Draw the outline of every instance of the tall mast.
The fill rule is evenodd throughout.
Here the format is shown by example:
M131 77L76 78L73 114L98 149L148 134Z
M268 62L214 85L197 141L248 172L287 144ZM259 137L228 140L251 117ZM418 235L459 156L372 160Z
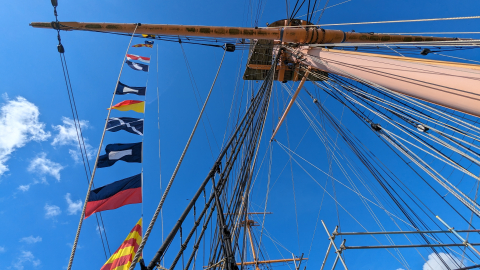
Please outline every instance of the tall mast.
M303 256L300 258L284 259L266 260L260 261L259 258L258 254L256 254L254 241L252 235L252 231L251 227L254 226L258 226L258 225L255 221L250 219L246 219L246 220L242 222L241 226L245 226L249 241L251 249L253 260L249 262L238 262L237 264L238 266L243 265L253 265L255 266L255 270L260 270L259 265L265 264L282 263L295 262L300 262L303 260L308 260L308 258L303 258ZM258 213L254 212L256 213L247 213L247 217L251 215L259 214L262 215L267 214L271 214L270 212L266 213ZM298 267L295 268L298 269Z

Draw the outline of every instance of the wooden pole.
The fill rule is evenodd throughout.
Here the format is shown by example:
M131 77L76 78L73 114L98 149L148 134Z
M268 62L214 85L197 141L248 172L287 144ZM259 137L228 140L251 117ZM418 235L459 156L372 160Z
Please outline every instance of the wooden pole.
M287 107L275 129L271 138L271 142L273 140L281 125L285 119L288 113L296 99L306 80L309 74L309 70L306 70L304 75L298 86L296 91L292 97L292 98Z
M293 28L285 27L258 28L236 27L212 26L180 25L149 24L142 24L138 26L136 33L143 34L181 36L191 36L217 38L234 38L255 39L276 40L282 42L287 42L309 44L315 44L338 43L346 42L351 43L377 43L400 42L444 41L457 40L456 38L432 37L419 36L397 35L367 33L345 32L338 30L325 29L314 27ZM35 28L57 29L69 31L77 30L101 32L129 33L133 33L135 24L117 23L75 22L61 22L57 25L49 22L33 22L29 25Z
M269 260L265 261L249 262L244 262L243 261L243 265L247 265L262 264L275 263L290 262L303 260L307 260L309 258L302 258L304 259L296 258L294 259L287 259ZM241 265L242 263L237 263L237 265Z
M255 252L253 241L251 233L251 228L250 224L247 219L245 226L247 227L249 238L250 243L252 251L253 259L254 264L255 262L255 268L256 270L260 270L257 263L258 259Z

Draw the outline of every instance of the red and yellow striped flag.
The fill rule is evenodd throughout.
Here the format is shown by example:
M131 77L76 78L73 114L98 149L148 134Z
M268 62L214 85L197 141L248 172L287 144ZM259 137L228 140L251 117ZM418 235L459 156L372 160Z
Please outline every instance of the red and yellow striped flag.
M137 44L132 46L133 47L144 47L153 48L153 45L151 44Z
M142 239L142 217L140 219L127 237L122 244L117 250L103 266L100 270L128 270L138 249Z
M144 101L132 100L125 100L111 107L110 109L116 109L122 111L127 111L132 110L136 112L143 113L144 113Z

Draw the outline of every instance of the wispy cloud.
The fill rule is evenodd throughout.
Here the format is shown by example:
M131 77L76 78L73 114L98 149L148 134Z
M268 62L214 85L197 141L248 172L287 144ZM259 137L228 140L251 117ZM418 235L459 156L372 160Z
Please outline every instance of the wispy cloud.
M0 253L2 253L6 251L5 247L4 246L0 246Z
M52 205L46 204L44 208L45 210L45 217L48 218L52 218L61 214L61 211L59 207L55 205Z
M105 232L105 228L103 227L99 227L97 224L96 230L99 235L100 235L100 234Z
M71 199L71 194L69 193L68 192L65 196L68 206L68 208L67 210L69 215L74 215L80 212L81 212L83 203L82 202L81 200L73 201Z
M436 254L432 253L428 256L428 259L423 266L423 270L440 270L455 269L460 268L465 266L464 264L460 262L460 260L453 255L449 255L445 253L439 253L440 259ZM445 266L443 262L448 265L448 268Z
M0 176L4 174L8 169L6 163L9 159L11 154L18 148L23 147L28 141L43 141L50 137L50 134L44 130L46 124L39 122L39 108L21 96L13 100L9 100L7 95L3 95L5 102L0 108Z
M34 267L40 266L41 262L39 259L35 259L34 255L29 251L22 251L21 255L12 263L13 268L17 269L18 270L22 270L26 267L24 265L27 263L32 263L30 264Z
M40 176L39 179L35 179L32 183L25 185L21 185L17 188L19 191L26 192L33 186L40 183L44 184L48 184L48 183L45 176Z
M33 244L39 242L43 241L41 240L43 239L39 236L36 237L30 236L26 237L24 237L20 239L20 242L24 242L28 244Z
M74 121L71 119L66 117L62 117L63 125L56 125L52 127L59 133L56 134L52 143L53 146L67 146L76 147L73 149L69 149L69 153L71 156L77 163L81 161L81 153L78 145L78 140L80 133L77 134ZM95 152L92 146L87 143L88 139L84 137L84 141L87 154L89 159L94 156ZM79 123L83 131L89 127L88 121L81 120Z
M31 185L32 184L27 184L29 185L21 185L17 188L21 191L24 192L28 191Z
M28 171L42 175L50 175L56 179L58 181L60 181L60 172L64 167L59 164L52 161L46 158L46 153L42 152L36 157L32 160L28 168Z

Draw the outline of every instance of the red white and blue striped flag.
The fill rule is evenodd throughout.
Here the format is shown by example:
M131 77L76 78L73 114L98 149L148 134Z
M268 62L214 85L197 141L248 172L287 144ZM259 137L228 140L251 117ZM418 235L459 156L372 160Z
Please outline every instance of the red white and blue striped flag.
M127 59L130 60L136 60L146 63L150 63L150 58L148 57L144 57L137 55L131 54L127 54Z

